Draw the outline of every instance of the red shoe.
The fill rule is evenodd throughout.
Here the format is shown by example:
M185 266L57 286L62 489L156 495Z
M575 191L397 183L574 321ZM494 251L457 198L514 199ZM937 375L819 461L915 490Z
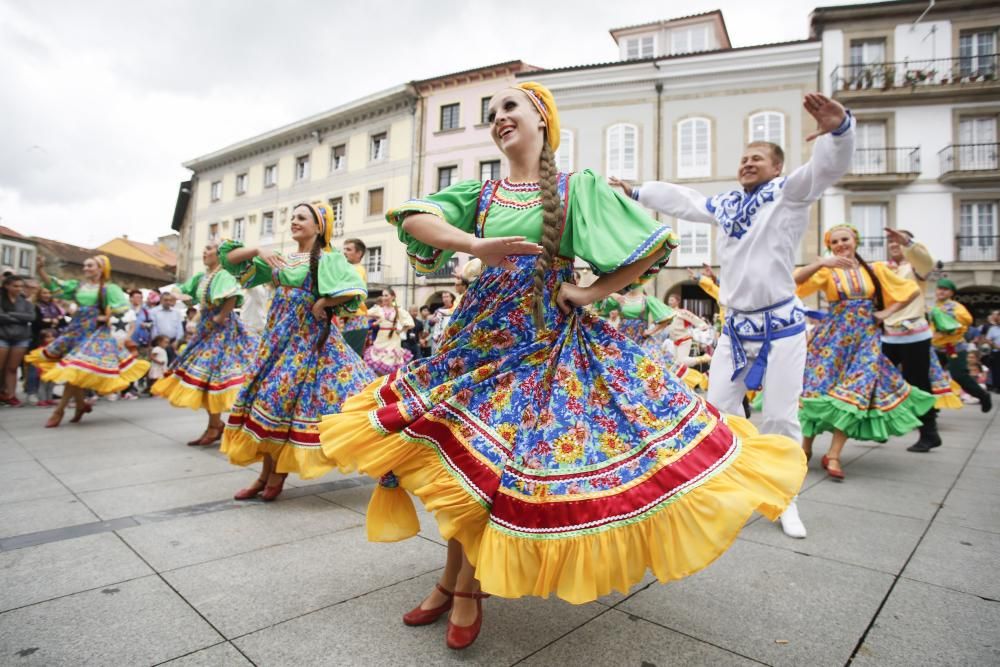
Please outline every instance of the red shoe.
M458 597L476 599L477 615L475 621L469 626L457 626L449 620L446 635L446 643L449 648L457 650L465 649L474 643L480 632L483 618L481 600L490 596L481 592L471 593L463 593L455 590L454 596Z
M36 405L36 407L51 407L57 405L57 401L47 400L40 400Z
M267 485L259 496L263 501L268 502L274 501L282 492L284 483L287 477L287 473L280 475L280 481L276 486Z
M50 416L45 425L45 428L53 428L58 427L64 415L63 411L57 410Z
M828 455L824 455L821 460L821 464L823 469L826 470L828 469L829 459Z
M234 500L249 500L254 498L264 490L266 486L266 480L258 479L249 487L239 490L234 496Z
M437 582L435 586L437 590L447 597L447 601L439 607L425 610L418 606L403 616L403 623L409 626L422 626L431 624L438 620L441 616L452 608L454 594L443 587Z
M839 458L831 458L824 456L824 468L826 469L827 475L835 481L844 481L845 477L844 473L840 467L840 463ZM835 469L830 467L830 463L836 463L839 468Z
M187 443L190 446L212 446L220 443L223 431L223 427L218 427L214 428L208 428L204 434L198 440Z
M22 404L22 402L14 396L11 396L5 400L6 404L11 407L20 407Z
M73 418L70 419L71 423L78 423L82 419L83 415L92 412L93 410L92 406L85 402L82 408L78 407L76 409Z
M208 428L201 435L193 440L186 443L187 446L195 446L199 445L200 441L208 434Z

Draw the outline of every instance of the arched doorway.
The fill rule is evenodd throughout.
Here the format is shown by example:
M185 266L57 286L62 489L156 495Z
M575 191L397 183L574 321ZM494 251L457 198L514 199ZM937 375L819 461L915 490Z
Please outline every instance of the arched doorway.
M451 290L438 290L430 295L425 301L423 305L427 306L433 314L434 312L444 304L444 298L443 296L445 293L450 294L453 300L457 298L457 295Z
M1000 309L1000 288L990 285L974 285L960 288L956 294L955 299L964 305L974 317L974 321L977 325L983 323L991 311Z
M700 288L697 283L691 280L685 280L676 283L667 290L662 298L667 303L670 294L678 294L681 301L681 307L688 310L709 322L713 322L715 314L720 310L716 301Z

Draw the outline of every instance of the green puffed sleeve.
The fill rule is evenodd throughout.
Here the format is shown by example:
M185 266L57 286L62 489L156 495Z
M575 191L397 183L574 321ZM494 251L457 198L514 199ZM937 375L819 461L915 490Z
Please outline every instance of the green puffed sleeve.
M79 281L74 279L62 280L50 276L49 282L44 286L52 292L53 298L59 298L67 300L74 300L79 285Z
M218 255L221 265L225 271L236 277L241 285L248 288L264 284L270 283L272 279L272 268L259 257L237 264L229 263L227 254L244 246L241 242L230 240L225 240L218 246Z
M454 251L435 248L416 239L403 230L402 222L407 216L414 213L425 213L437 216L454 227L470 233L474 231L477 206L483 183L474 179L457 183L437 193L429 195L421 199L412 199L386 213L386 220L397 228L398 237L407 247L407 254L410 262L418 273L430 273L444 265L453 255Z
M127 296L124 292L121 287L113 283L106 283L104 292L106 307L110 309L113 314L120 314L129 309L129 301Z
M195 299L198 299L197 289L201 279L205 273L199 272L187 280L181 283L176 286L179 291L184 294Z
M675 315L675 310L656 297L652 296L646 296L645 300L646 302L648 319L654 323L658 323L672 319Z
M680 242L670 228L655 221L636 203L611 188L604 178L587 169L572 175L570 180L566 221L559 254L579 257L587 262L596 274L606 274L640 260L661 249L666 249L665 255L646 271L636 283L641 284L656 274L668 262L670 253Z
M593 307L600 316L604 317L608 317L614 310L621 311L621 304L615 299L611 297L607 297L607 298L599 300L593 303Z
M366 286L360 275L339 251L325 252L321 254L318 269L318 290L321 297L337 297L348 296L352 298L336 307L335 315L346 316L352 314L359 310L367 295Z
M236 303L236 307L240 307L243 302L243 294L240 285L232 274L227 271L217 271L208 287L208 301L212 304L218 306L231 297L237 297Z

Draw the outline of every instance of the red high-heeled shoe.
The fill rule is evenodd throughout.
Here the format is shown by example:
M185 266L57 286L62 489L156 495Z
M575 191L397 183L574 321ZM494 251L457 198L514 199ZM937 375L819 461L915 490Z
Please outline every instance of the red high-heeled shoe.
M187 444L191 446L212 446L218 444L221 440L223 431L223 427L211 427L206 430L204 435L196 441Z
M264 490L260 495L261 500L268 502L274 501L282 492L284 483L287 477L287 473L280 475L280 480L278 484L274 486L269 485L265 486Z
M475 620L470 626L458 626L449 620L446 633L446 644L450 649L461 650L473 645L480 632L483 618L481 600L491 596L482 592L466 593L455 591L453 596L458 597L476 599L477 615Z
M249 500L254 498L266 488L266 479L260 479L258 478L251 486L240 490L234 494L234 500Z
M71 423L76 423L80 422L84 414L92 412L93 410L92 406L87 403L84 403L82 408L78 407L75 410L74 416L70 420Z
M58 427L62 419L63 419L64 413L62 410L55 410L52 414L47 421L44 428L53 428Z
M446 589L437 582L435 586L437 590L447 597L446 602L438 607L430 609L422 609L419 605L408 613L404 614L403 619L404 624L411 626L420 626L432 624L452 608L454 594Z
M821 462L829 477L836 481L845 481L845 476L842 469L835 470L830 468L829 465L831 461L836 461L839 467L840 462L839 458L832 459L828 456L824 455Z

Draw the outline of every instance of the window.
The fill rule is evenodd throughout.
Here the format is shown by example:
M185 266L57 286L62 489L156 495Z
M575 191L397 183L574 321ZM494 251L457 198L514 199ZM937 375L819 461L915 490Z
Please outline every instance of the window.
M387 133L380 133L371 136L371 145L370 158L372 161L385 159L387 156L387 151L388 147L387 142Z
M0 261L4 266L11 267L13 266L14 258L14 246L4 245L2 248L2 258L0 258Z
M277 164L266 165L264 169L264 187L273 187L277 181Z
M368 191L368 216L381 215L384 211L384 188L376 188Z
M607 154L607 163L605 171L606 175L626 179L637 179L637 126L629 124L618 124L610 127L606 132Z
M959 39L960 75L964 77L971 76L995 75L997 68L997 32L992 30L969 32L960 34Z
M707 177L711 175L711 154L710 122L707 118L689 118L678 123L677 136L677 146L678 154L677 158L678 170L677 176L681 178L690 178Z
M499 159L494 161L486 161L480 162L480 181L496 180L500 178L500 163Z
M235 190L237 195L241 195L245 194L247 190L248 178L248 173L241 173L236 176L235 186Z
M674 55L704 51L709 48L709 27L704 25L675 29L670 32L671 42L671 55Z
M219 231L219 223L210 223L208 230L208 239L210 243L218 242L220 240Z
M245 218L239 217L241 218L235 218L233 222L233 240L238 241L243 241L245 237L246 222Z
M262 214L262 218L261 235L262 239L268 239L273 238L274 232L274 215L273 211L267 211Z
M339 171L345 169L347 165L346 160L346 145L344 144L331 147L330 168L330 172Z
M210 189L211 201L217 201L221 199L222 193L222 180L218 181L212 181Z
M489 105L491 98L489 97L482 97L481 100L481 113L480 124L489 124Z
M457 166L448 166L439 168L438 169L437 190L439 191L444 189L454 183L457 177Z
M333 237L338 238L344 236L343 200L341 196L336 198L330 198L329 201L334 220L334 226Z
M879 89L884 85L883 74L883 68L879 67L872 68L872 65L880 65L886 62L886 41L883 37L878 39L852 40L850 45L849 56L848 78L850 82L856 82L863 79L872 83L866 84Z
M633 60L653 57L655 54L655 36L650 35L645 36L629 38L625 40L625 60Z
M563 129L560 132L560 144L555 156L556 164L557 168L560 172L569 173L573 171L574 144L574 135L571 130Z
M677 230L680 237L680 244L678 256L679 266L699 266L703 263L710 262L710 235L711 227L707 224L690 222L678 219Z
M959 261L997 261L997 202L993 201L963 202L960 207L959 236L958 240L959 256Z
M32 251L27 249L21 249L19 253L19 261L18 265L20 270L30 271L32 267Z
M867 261L885 260L885 241L884 230L888 225L888 203L856 203L851 205L851 223L857 228L860 238L857 252Z
M852 161L851 174L882 174L887 173L886 146L886 123L882 121L859 121L856 126L856 146Z
M766 111L751 115L749 121L749 137L751 142L758 141L764 141L773 143L784 148L784 115L779 112Z
M440 131L458 129L460 125L460 105L457 103L454 104L442 105L440 109Z
M308 180L310 175L310 155L305 155L296 158L296 166L295 177L297 181Z
M369 282L382 282L383 278L382 273L383 269L382 260L382 248L379 246L368 246L364 260Z
M959 170L990 170L998 168L997 132L998 116L960 117L959 124Z

